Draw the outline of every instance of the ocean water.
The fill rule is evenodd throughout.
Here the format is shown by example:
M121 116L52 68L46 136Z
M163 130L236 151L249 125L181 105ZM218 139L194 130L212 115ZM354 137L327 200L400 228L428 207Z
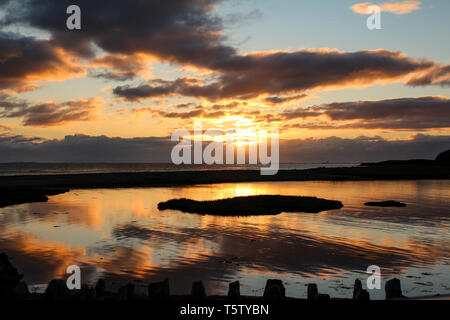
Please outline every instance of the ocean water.
M79 174L88 173L108 173L131 172L158 172L181 171L194 171L217 170L259 170L260 166L250 165L176 165L168 163L35 163L32 162L28 163L0 163L0 176L27 175ZM280 170L299 170L323 167L345 167L356 166L359 164L353 163L300 163L298 164L280 164Z
M229 282L240 280L242 294L260 296L263 292L266 280L272 278L283 279L288 297L306 297L306 284L316 282L320 292L336 297L351 297L354 280L359 277L365 287L367 266L376 265L381 268L382 289L387 278L399 277L406 296L418 296L450 293L450 181L374 181L348 182L284 182L236 183L166 188L148 188L77 190L51 197L48 202L17 205L0 209L0 251L6 251L32 290L42 290L51 279L66 277L66 268L74 263L82 268L82 283L94 284L98 278L106 278L108 289L113 290L128 282L134 282L138 291L144 292L148 282L169 278L172 294L188 294L193 281L203 280L208 294L226 294ZM313 196L343 201L343 209L326 211L317 214L299 213L284 213L274 216L248 217L222 217L188 214L173 210L159 211L156 205L161 201L183 197L201 200L260 194L272 194ZM406 202L407 208L380 208L363 206L363 202L389 199ZM383 299L385 293L383 289L369 291L372 298Z

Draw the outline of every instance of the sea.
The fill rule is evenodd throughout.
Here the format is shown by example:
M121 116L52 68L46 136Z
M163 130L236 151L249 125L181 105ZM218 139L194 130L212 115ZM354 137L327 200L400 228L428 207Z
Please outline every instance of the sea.
M104 173L142 172L159 172L182 171L230 170L259 170L260 165L176 165L169 163L50 163L28 162L23 162L19 163L0 163L0 176L33 175L75 174ZM357 163L283 163L279 165L280 170L300 170L324 167L350 167L360 165Z

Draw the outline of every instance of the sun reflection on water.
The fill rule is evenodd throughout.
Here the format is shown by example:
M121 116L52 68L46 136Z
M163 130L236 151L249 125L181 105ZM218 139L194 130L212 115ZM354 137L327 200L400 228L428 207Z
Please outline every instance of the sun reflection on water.
M282 182L225 184L172 188L114 189L106 190L76 190L53 197L46 203L35 203L3 208L0 217L2 231L0 246L11 256L29 284L46 283L53 278L62 277L68 264L78 263L87 275L84 279L88 282L103 277L114 279L114 284L136 278L146 282L167 277L173 279L173 292L184 293L189 290L191 281L203 279L210 293L224 293L226 280L239 279L243 284L243 292L252 293L254 288L263 287L265 279L272 277L282 278L291 285L287 289L291 296L303 296L306 292L299 283L316 281L333 295L348 296L346 281L351 284L369 264L380 265L384 273L406 275L412 273L420 277L427 273L436 284L432 292L442 292L449 283L441 279L449 278L450 219L448 209L450 194L450 183L445 181L399 182ZM274 216L246 217L222 217L187 214L174 211L157 211L158 202L181 197L203 200L253 195L273 194L315 196L342 201L345 208L315 214L295 213L284 213ZM371 208L362 206L365 201L387 200L392 198L408 203L408 208ZM411 276L404 284L406 289L419 294ZM339 284L338 289L331 287L330 282Z

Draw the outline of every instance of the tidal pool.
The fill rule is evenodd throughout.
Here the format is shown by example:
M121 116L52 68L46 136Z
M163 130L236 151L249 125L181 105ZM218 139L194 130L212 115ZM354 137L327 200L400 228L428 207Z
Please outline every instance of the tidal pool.
M404 293L409 296L417 296L450 293L450 181L365 181L361 182L284 182L238 183L191 186L187 187L77 190L51 197L48 202L19 205L0 209L0 251L8 254L30 288L42 290L51 279L65 277L66 268L74 263L82 269L82 282L92 284L101 277L106 279L109 289L114 290L125 283L134 282L139 290L145 291L146 283L169 277L172 294L188 294L193 281L203 280L208 294L226 294L229 281L241 280L241 294L262 296L266 279L277 278L284 280L287 296L306 297L306 283L317 282L320 293L327 293L334 297L351 297L354 278L360 278L365 286L367 266L379 265L382 273L382 290L370 290L371 298L384 299L384 282L394 276L401 279ZM171 210L159 211L156 206L159 202L182 197L198 200L218 199L237 196L262 194L313 196L343 202L344 208L315 214L301 213L284 213L275 216L225 217L189 214ZM407 204L406 208L384 208L363 206L366 201L398 200Z

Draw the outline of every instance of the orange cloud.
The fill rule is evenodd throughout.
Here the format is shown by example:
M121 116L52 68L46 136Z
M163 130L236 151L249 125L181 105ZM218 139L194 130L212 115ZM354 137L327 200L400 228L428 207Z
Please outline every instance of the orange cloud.
M7 89L17 93L36 89L38 87L32 82L41 81L52 81L65 80L77 76L84 76L85 72L84 67L80 65L81 59L69 54L66 50L59 47L55 47L50 40L40 40L28 37L16 38L10 38L0 34L0 50L1 54L0 63L0 90Z
M21 101L16 99L5 96L0 96L0 118L22 118L24 126L37 126L42 127L59 126L71 122L97 120L100 108L103 104L103 100L99 98L72 100L64 102L59 102L49 101L44 103L32 105L25 101Z
M393 13L398 15L402 15L407 14L420 9L421 1L415 0L404 0L406 1L394 2L389 2L385 3L375 4L368 2L354 4L350 8L356 13L364 15L369 14L371 13L367 11L370 6L378 6L382 12L386 12Z

